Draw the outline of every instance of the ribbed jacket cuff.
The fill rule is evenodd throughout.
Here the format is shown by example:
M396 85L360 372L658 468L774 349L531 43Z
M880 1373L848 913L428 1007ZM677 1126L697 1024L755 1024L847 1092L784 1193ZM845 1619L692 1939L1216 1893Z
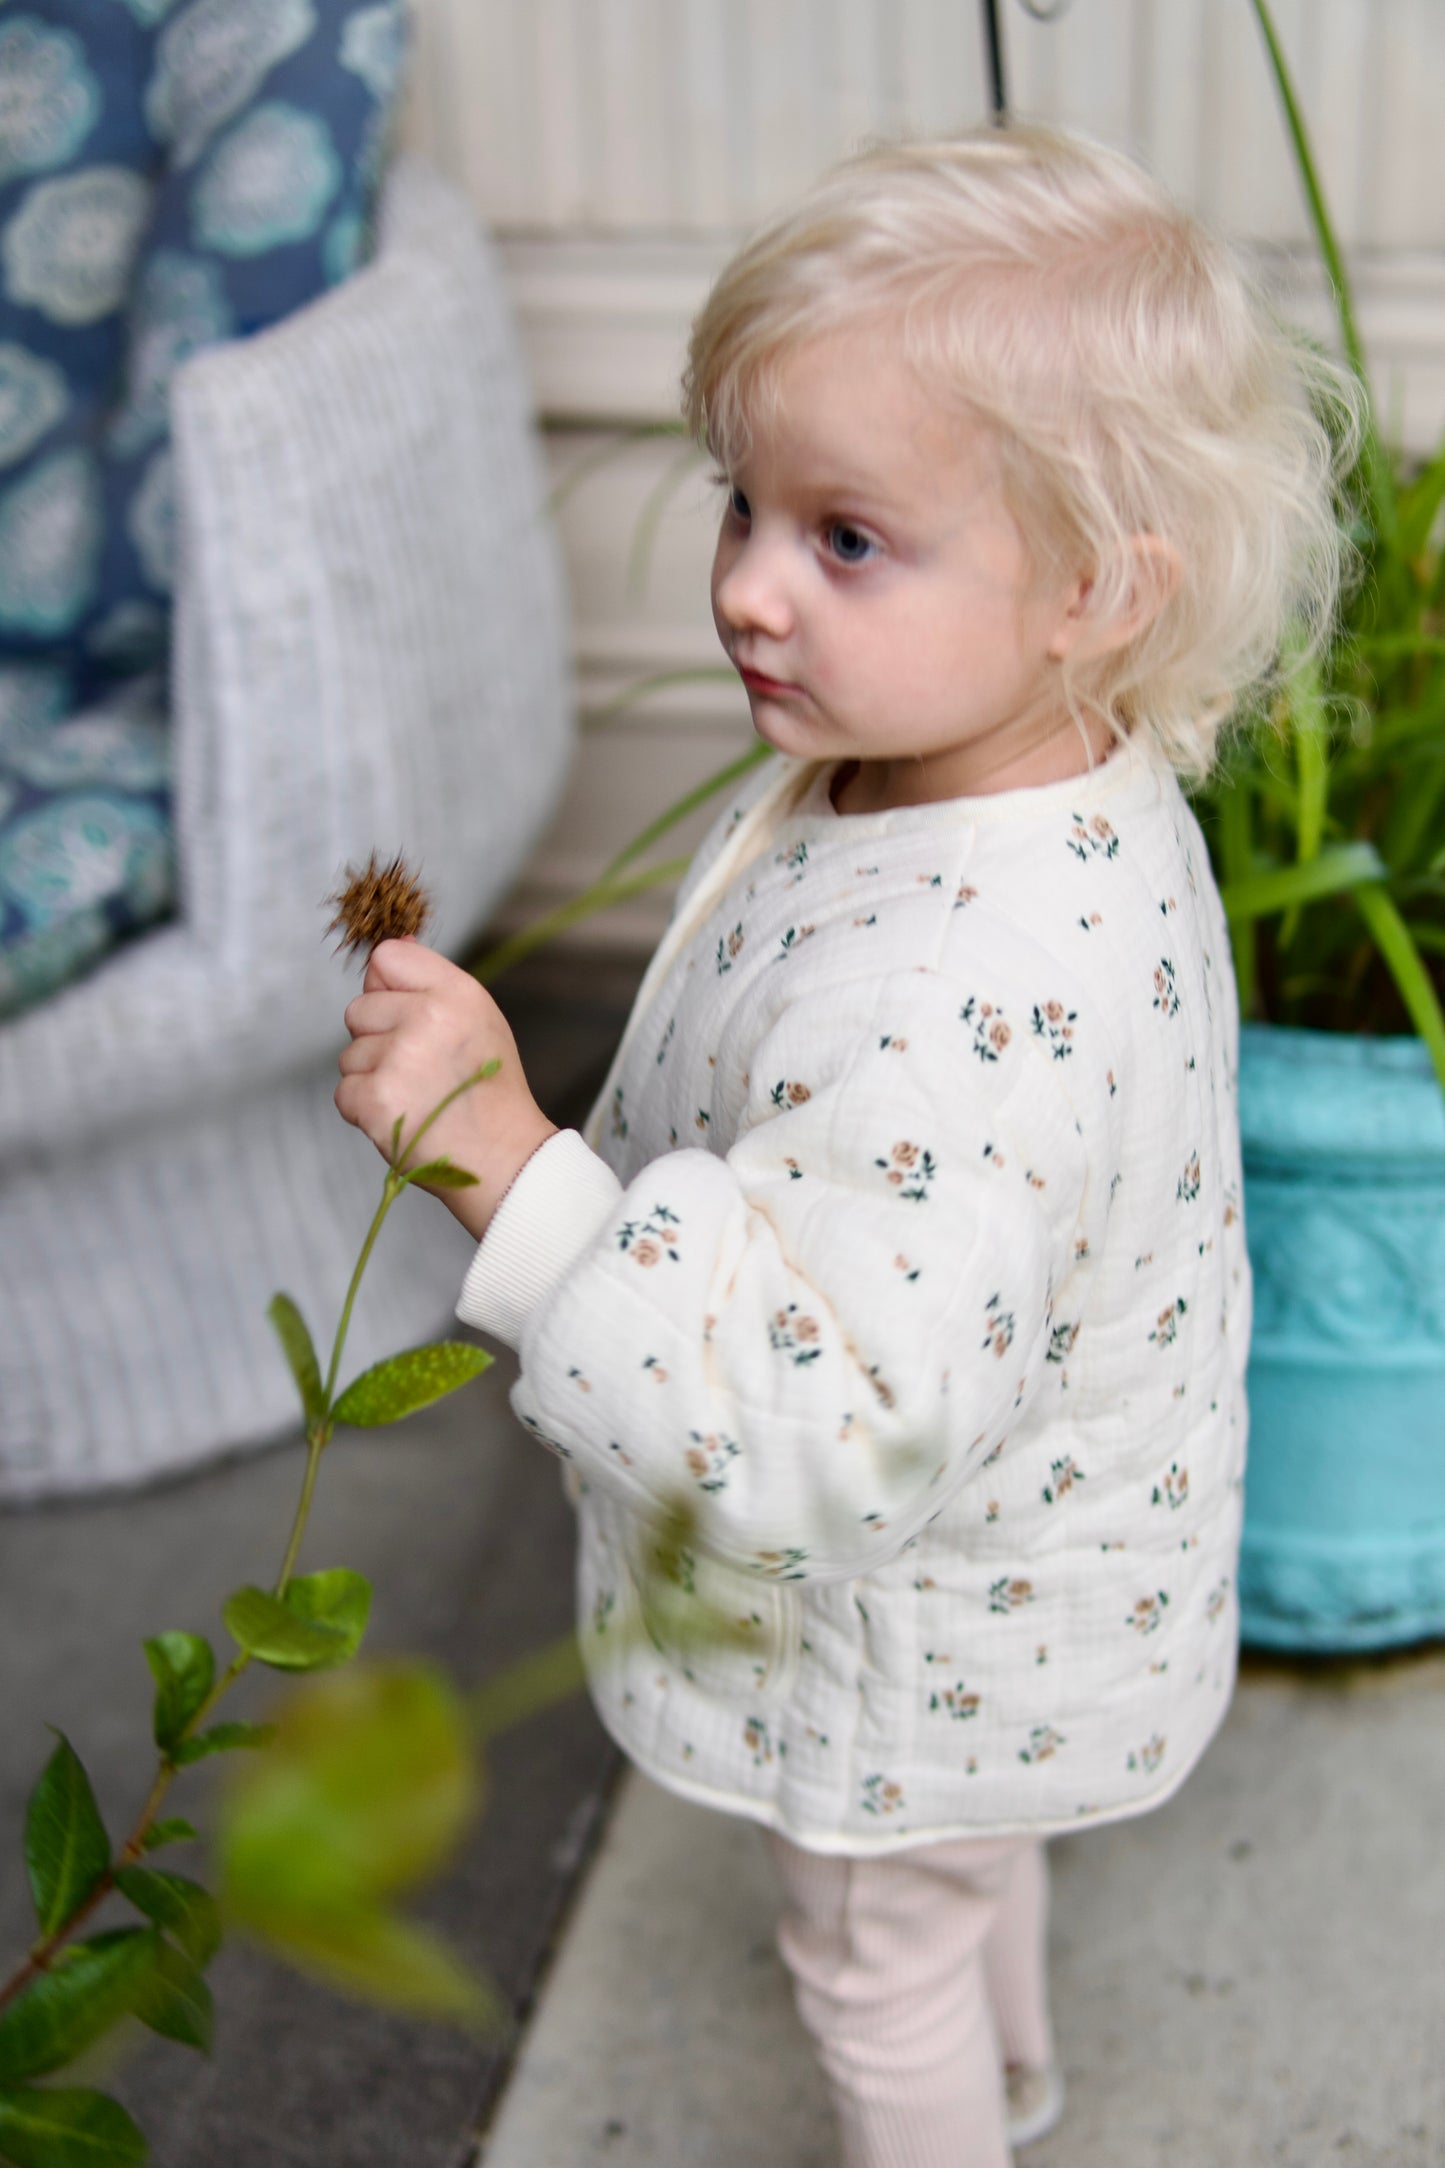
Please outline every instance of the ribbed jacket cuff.
M533 1154L501 1201L467 1274L455 1312L464 1322L515 1349L529 1314L559 1281L599 1231L623 1190L610 1168L587 1147L577 1130L560 1130Z

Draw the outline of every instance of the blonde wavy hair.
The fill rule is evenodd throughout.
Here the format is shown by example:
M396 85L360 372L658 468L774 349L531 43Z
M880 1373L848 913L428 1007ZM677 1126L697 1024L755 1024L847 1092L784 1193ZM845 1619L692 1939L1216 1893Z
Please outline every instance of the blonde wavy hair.
M1365 411L1358 379L1279 324L1235 257L1130 159L1067 132L1014 125L948 139L875 145L841 164L749 241L723 271L693 326L682 391L688 424L727 469L746 447L750 417L776 399L776 367L792 351L837 330L887 321L921 377L993 438L1004 492L1038 571L1091 577L1090 608L1106 623L1127 613L1141 561L1134 537L1156 537L1177 555L1178 585L1139 634L1064 678L1072 713L1103 716L1115 736L1146 731L1181 775L1202 779L1215 763L1221 726L1265 697L1289 667L1330 640L1342 576L1352 554L1340 520L1344 479L1356 461Z

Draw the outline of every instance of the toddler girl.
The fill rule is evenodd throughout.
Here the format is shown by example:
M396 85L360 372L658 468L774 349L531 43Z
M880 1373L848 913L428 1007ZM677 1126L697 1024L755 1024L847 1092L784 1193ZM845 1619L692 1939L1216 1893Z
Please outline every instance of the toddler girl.
M1222 720L1266 676L1285 641L1326 635L1341 549L1322 399L1351 408L1336 373L1276 332L1228 257L1123 157L1040 130L876 149L842 167L734 259L693 327L686 411L723 470L713 614L772 759L751 777L698 852L586 1133L557 1132L531 1099L501 1012L469 976L416 943L384 943L349 1009L337 1107L379 1145L495 1054L501 1074L453 1103L431 1142L481 1179L444 1200L480 1240L459 1314L520 1354L513 1404L530 1432L572 1463L581 1524L580 1619L598 1710L629 1756L665 1787L764 1826L786 1891L780 1944L830 2083L853 2168L996 2168L1057 2118L1061 2094L1043 1984L1044 1837L1153 1809L1180 1785L1220 1723L1233 1685L1249 1305L1235 1093L1237 1006L1228 935L1200 833L1176 778L1209 770Z

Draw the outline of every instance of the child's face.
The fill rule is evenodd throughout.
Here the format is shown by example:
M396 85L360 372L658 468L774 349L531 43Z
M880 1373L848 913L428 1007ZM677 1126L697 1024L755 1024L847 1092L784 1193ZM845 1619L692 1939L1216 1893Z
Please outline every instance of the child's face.
M766 741L787 754L859 762L842 802L853 811L995 791L1062 778L1086 766L1083 743L1060 692L1060 658L1069 645L1084 585L1033 575L1021 533L1003 500L988 436L934 399L882 330L867 328L823 337L788 356L778 368L778 409L754 418L749 449L728 477L729 496L715 553L711 597L719 637L748 690L754 726Z

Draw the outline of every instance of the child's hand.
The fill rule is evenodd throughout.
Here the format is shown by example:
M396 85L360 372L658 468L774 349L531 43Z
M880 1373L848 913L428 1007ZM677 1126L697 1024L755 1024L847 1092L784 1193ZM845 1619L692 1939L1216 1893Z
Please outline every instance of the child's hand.
M461 1094L427 1131L414 1164L445 1156L478 1178L478 1186L435 1190L471 1234L480 1239L503 1195L533 1152L556 1130L532 1099L507 1022L491 997L470 974L416 940L382 941L372 954L361 994L348 1005L343 1018L353 1041L338 1057L343 1079L333 1095L339 1112L390 1158L394 1123L402 1116L402 1146L452 1088L493 1059L501 1059L498 1073Z

